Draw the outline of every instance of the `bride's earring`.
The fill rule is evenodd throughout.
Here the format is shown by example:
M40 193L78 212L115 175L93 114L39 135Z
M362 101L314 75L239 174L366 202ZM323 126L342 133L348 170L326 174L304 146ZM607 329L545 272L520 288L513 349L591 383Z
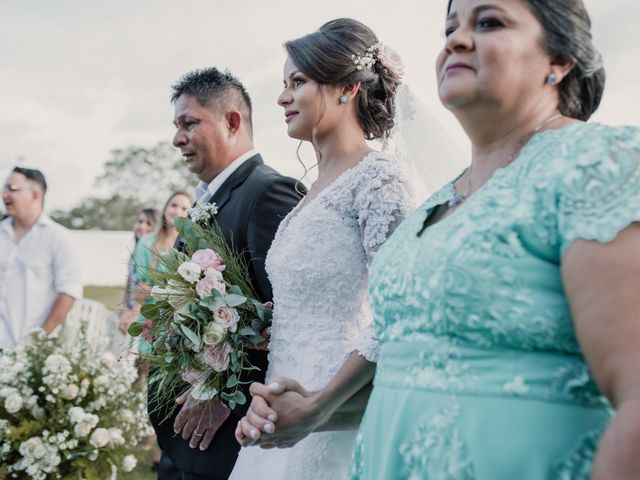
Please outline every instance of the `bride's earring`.
M348 96L343 94L339 98L339 103L342 104L346 104L348 101Z
M546 80L546 84L551 86L556 84L556 75L552 73L551 73L547 75Z

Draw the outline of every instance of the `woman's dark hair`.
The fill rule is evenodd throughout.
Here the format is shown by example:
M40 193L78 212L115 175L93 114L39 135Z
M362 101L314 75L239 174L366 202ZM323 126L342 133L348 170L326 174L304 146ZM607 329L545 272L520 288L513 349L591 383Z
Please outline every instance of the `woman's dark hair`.
M605 85L605 72L602 58L593 44L591 30L591 21L582 0L524 0L540 23L544 31L543 46L552 58L557 62L574 64L572 70L558 86L560 95L559 110L563 115L585 121L597 110L603 94ZM451 9L452 0L449 0L447 12Z
M388 136L394 124L394 116L395 112L394 97L400 78L377 61L372 69L365 67L358 70L354 61L354 56L364 57L368 49L379 42L374 32L362 23L348 18L339 18L326 23L317 31L283 44L291 60L302 73L320 84L340 86L361 82L360 90L356 98L357 113L367 139L377 139Z
M152 227L154 229L156 225L158 220L158 211L154 208L143 208L139 213L145 216Z

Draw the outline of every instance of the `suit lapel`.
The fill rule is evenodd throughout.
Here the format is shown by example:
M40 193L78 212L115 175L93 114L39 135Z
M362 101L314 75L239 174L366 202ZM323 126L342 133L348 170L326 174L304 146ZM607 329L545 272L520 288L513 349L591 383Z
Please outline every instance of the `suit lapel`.
M215 203L219 211L221 210L231 197L233 190L235 189L243 183L256 166L263 164L263 161L259 153L246 160L236 171L234 171L231 175L218 189L209 201L208 203Z

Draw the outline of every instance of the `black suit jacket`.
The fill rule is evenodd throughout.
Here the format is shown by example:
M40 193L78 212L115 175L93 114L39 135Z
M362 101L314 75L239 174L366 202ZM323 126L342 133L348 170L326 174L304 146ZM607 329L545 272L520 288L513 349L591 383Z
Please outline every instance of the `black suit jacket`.
M232 242L238 252L242 252L249 267L252 284L260 300L264 302L272 299L272 290L265 271L265 258L279 224L301 198L296 191L296 180L281 175L263 163L261 156L257 154L246 161L221 185L209 202L218 206L216 219L227 241ZM234 410L215 435L209 448L205 452L190 448L188 442L172 432L175 414L163 422L164 413L155 411L153 400L153 386L150 386L150 399L149 403L150 417L158 438L158 442L163 452L169 456L176 467L185 472L202 475L225 477L231 473L240 448L234 436L234 431L240 416L245 413L249 403ZM261 372L251 372L245 379L251 381L263 381L267 365L267 353L255 350L249 356L251 363L261 368ZM247 387L244 394L250 399Z

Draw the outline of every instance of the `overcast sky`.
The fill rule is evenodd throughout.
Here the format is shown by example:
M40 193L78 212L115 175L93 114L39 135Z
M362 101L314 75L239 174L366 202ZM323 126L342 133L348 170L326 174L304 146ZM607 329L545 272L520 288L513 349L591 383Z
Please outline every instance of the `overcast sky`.
M112 149L133 145L150 146L173 135L169 86L187 70L212 65L228 68L246 84L254 102L255 144L268 162L286 174L299 177L302 172L295 159L295 143L287 137L281 109L274 103L282 86L282 68L285 58L282 42L317 29L324 21L344 15L361 20L375 30L380 38L400 52L406 65L406 80L451 134L466 149L466 141L452 116L437 102L433 64L443 41L445 0L327 0L319 1L249 0L180 0L92 1L2 0L0 4L0 145L0 176L4 179L19 157L21 165L42 168L50 184L47 209L70 207L92 192L93 182ZM640 5L636 0L586 0L594 25L594 38L605 58L608 80L603 104L594 119L606 123L640 125L640 54L637 33ZM308 163L315 161L307 152Z

